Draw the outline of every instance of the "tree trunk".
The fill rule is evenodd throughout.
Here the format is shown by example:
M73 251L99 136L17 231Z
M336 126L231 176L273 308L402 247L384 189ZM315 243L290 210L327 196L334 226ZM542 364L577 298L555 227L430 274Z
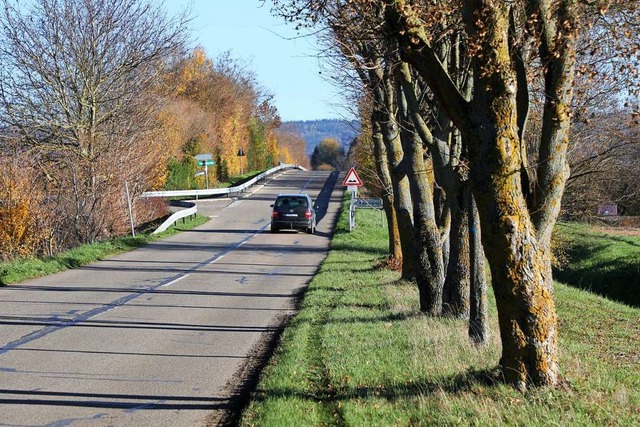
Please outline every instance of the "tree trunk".
M482 226L482 242L491 268L492 280L498 312L503 351L501 361L506 380L524 390L528 384L553 385L558 381L557 350L557 319L554 305L549 250L537 242L535 229L531 220L521 186L520 171L519 141L515 124L508 121L516 116L506 113L509 107L515 105L512 97L493 96L489 104L477 111L477 118L488 113L486 120L478 121L477 132L467 135L468 139L477 136L472 153L472 178Z
M411 197L409 180L407 176L407 167L404 157L399 128L395 118L395 113L397 106L393 81L388 69L389 64L387 64L384 71L378 69L372 72L377 73L378 80L383 88L385 116L381 122L383 139L387 155L387 159L393 188L395 210L399 229L402 252L402 279L412 280L416 274L418 257L415 249L413 215L413 206Z
M383 207L387 219L388 229L389 251L390 261L402 263L403 258L399 226L394 203L394 198L393 185L389 169L388 159L383 136L382 125L384 118L384 113L379 109L382 104L384 97L380 94L380 90L378 87L374 92L375 105L371 117L373 132L373 139L374 155L377 173L384 187L384 194L382 195Z
M401 144L398 128L393 122L386 122L385 125L384 139L389 163L394 195L393 200L396 213L402 251L402 279L410 280L415 277L417 269L417 259L414 240L413 207L411 197L409 180L406 173L406 165L403 159L404 156Z
M487 295L487 287L485 267L485 256L481 241L480 221L475 201L471 194L470 203L471 205L468 211L469 219L469 240L471 264L471 279L470 302L469 328L468 333L472 342L476 344L483 344L488 342L489 334L488 318Z
M469 319L471 279L469 225L469 212L471 195L470 186L458 182L448 186L448 198L451 210L450 257L444 286L443 305L444 314L461 319Z
M404 55L417 69L469 145L471 176L482 227L482 241L490 267L498 312L503 352L501 362L505 379L523 390L529 385L554 385L558 382L557 343L557 319L554 305L549 248L545 241L539 242L524 196L520 174L522 163L516 104L517 79L509 48L509 31L510 3L480 0L464 3L463 15L470 39L475 40L478 53L474 59L474 91L470 101L463 96L438 58L419 21L406 18L413 12L406 0L389 0L386 12L387 22L400 43ZM551 205L559 205L560 201L555 194L548 200ZM559 156L565 156L560 145Z
M439 315L442 311L442 296L444 280L444 269L440 233L436 220L432 189L432 185L427 178L427 173L424 163L424 152L421 140L414 130L401 89L398 89L398 103L401 128L401 138L406 162L412 200L415 234L415 245L418 262L417 263L416 280L420 295L420 310L433 315Z

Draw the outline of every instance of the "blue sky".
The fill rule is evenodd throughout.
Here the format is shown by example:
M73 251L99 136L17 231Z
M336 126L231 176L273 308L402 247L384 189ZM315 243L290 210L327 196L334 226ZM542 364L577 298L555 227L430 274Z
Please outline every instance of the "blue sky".
M339 90L321 76L320 59L316 56L317 46L313 37L298 37L292 25L270 15L271 2L267 1L263 6L260 0L165 0L164 4L170 14L174 14L191 4L194 20L192 25L194 46L199 45L205 49L209 57L214 58L222 52L231 51L233 57L249 63L249 67L254 71L260 84L275 96L273 103L278 109L283 120L310 120L330 118L345 118L345 111L339 108L342 99L339 95Z

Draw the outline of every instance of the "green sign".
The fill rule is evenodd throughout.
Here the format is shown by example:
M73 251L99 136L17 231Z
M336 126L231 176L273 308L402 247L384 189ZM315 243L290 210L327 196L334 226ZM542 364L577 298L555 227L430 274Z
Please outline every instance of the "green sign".
M198 162L198 166L204 167L205 166L212 166L214 165L214 161L212 160L201 160L199 161Z

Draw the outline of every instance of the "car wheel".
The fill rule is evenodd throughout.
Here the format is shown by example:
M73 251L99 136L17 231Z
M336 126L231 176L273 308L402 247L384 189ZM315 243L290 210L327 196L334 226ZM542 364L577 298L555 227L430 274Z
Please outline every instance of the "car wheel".
M271 233L278 233L279 231L280 230L276 227L271 227Z

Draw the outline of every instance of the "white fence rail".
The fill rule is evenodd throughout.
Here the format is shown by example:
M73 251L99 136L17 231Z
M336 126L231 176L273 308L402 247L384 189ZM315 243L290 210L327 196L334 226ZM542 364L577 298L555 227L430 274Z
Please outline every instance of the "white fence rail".
M303 167L298 165L283 164L262 173L248 181L238 186L226 188L199 190L156 191L142 193L141 197L147 198L158 197L194 197L197 201L198 197L217 195L226 195L237 194L242 192L261 180L275 173L289 169L294 169L307 170ZM188 208L174 213L159 227L152 233L155 234L164 231L178 220L197 213L197 207L196 203L190 202L173 202L173 206L182 206Z
M185 207L186 209L181 210L174 213L157 228L152 234L160 233L164 231L180 219L193 215L197 214L197 206L195 202L190 202L172 201L171 204L172 206Z

